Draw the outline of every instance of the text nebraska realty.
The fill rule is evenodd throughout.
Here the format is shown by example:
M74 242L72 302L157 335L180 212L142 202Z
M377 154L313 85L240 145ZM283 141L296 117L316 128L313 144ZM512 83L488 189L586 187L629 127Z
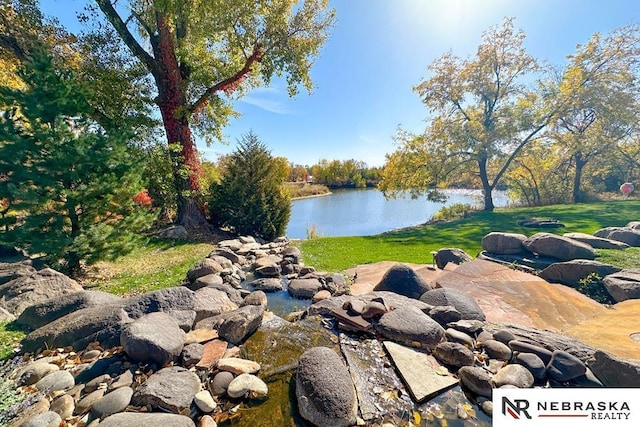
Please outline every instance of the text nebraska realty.
M537 404L538 417L579 417L597 420L628 420L631 414L628 402L624 401L538 401ZM525 399L514 399L513 401L503 396L502 405L502 413L505 415L509 414L514 418L518 419L523 416L530 419L529 410L530 402Z

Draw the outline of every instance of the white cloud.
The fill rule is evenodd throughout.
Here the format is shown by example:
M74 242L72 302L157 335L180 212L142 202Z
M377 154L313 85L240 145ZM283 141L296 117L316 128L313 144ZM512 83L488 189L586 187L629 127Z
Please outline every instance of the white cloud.
M251 105L272 113L277 114L289 115L294 113L285 102L288 101L287 95L277 88L271 87L266 88L257 88L253 90L247 95L240 99L241 102Z

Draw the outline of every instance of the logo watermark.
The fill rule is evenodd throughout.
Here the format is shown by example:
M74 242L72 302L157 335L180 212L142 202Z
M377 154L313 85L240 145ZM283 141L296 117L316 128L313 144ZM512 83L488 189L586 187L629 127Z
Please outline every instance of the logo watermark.
M563 427L607 427L611 426L620 427L640 426L640 394L636 389L586 388L557 388L555 389L493 389L493 426L498 427L526 426Z

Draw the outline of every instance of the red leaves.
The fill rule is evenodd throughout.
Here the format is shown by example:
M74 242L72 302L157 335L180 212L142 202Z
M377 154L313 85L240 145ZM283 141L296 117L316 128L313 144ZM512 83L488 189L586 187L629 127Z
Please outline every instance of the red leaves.
M147 189L144 189L141 191L133 197L133 200L137 205L142 206L151 206L152 204L152 199L149 195Z

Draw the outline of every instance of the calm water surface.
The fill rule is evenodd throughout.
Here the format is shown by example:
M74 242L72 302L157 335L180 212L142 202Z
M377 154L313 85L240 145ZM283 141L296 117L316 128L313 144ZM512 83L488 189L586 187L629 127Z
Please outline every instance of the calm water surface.
M382 192L375 189L361 189L357 190L336 190L330 195L296 200L292 202L291 218L286 231L287 237L295 239L307 239L307 230L314 226L319 236L357 236L372 235L400 228L418 225L426 222L442 207L457 203L466 203L476 206L482 206L482 193L478 190L444 190L449 197L446 203L436 203L421 199L400 198L393 200L386 200ZM508 205L508 198L504 192L494 192L494 203L497 208Z

